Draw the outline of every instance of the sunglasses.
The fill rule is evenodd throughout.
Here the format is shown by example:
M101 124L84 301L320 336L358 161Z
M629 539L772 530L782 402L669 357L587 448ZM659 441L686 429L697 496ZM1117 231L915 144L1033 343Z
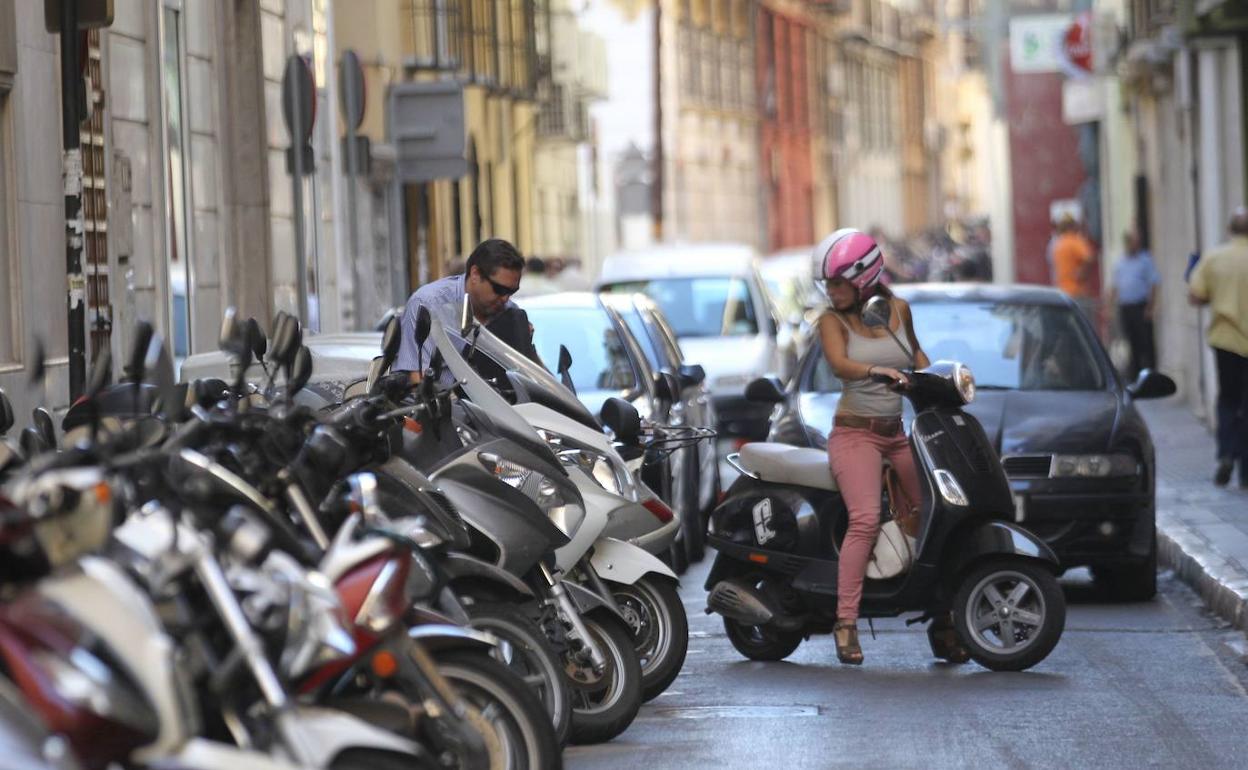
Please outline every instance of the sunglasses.
M496 295L500 297L508 297L517 293L520 287L511 287L493 280L489 278L485 278Z

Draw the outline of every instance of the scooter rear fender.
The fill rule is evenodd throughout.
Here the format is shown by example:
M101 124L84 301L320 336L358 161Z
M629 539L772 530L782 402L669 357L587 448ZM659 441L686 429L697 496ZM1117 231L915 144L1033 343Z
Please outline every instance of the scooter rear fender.
M595 544L590 563L599 576L605 580L632 585L648 574L655 574L678 581L677 575L659 559L638 546L611 538L601 538Z
M950 576L958 574L980 561L988 558L1006 556L1017 556L1041 561L1056 573L1061 570L1060 560L1049 546L1036 536L1026 530L1011 523L1002 521L986 521L974 526L956 538L959 547L952 549L945 563L944 574ZM950 538L950 546L956 539Z

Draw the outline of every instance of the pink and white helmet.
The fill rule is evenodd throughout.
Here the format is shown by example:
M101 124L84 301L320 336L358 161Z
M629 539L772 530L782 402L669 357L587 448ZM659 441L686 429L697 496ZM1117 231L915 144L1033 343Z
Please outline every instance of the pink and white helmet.
M855 228L842 228L832 233L814 248L812 255L813 279L820 284L834 278L844 278L858 289L860 296L865 295L867 289L879 283L884 271L884 261L882 252L873 238Z

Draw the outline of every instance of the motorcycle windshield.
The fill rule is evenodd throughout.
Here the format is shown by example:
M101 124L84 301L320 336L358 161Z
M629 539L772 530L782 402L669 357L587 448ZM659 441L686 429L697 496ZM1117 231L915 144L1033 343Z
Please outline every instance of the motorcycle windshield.
M437 313L433 313L430 335L446 366L459 384L470 401L478 407L486 411L496 427L522 441L524 446L539 455L541 459L557 468L561 468L558 459L529 423L500 395L488 384L464 358L452 341Z
M524 377L524 385L530 392L531 400L559 412L572 419L596 430L601 430L601 426L584 404L544 367L528 358L493 334L486 328L482 328L477 343L477 350L488 356L505 369L518 373Z

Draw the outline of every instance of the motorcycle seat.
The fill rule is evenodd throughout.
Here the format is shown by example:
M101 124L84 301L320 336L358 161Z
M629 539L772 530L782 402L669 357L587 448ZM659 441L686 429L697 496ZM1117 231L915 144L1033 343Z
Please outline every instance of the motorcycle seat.
M804 448L779 443L753 442L741 447L739 457L741 465L764 481L802 486L831 491L837 490L826 452L818 449Z

